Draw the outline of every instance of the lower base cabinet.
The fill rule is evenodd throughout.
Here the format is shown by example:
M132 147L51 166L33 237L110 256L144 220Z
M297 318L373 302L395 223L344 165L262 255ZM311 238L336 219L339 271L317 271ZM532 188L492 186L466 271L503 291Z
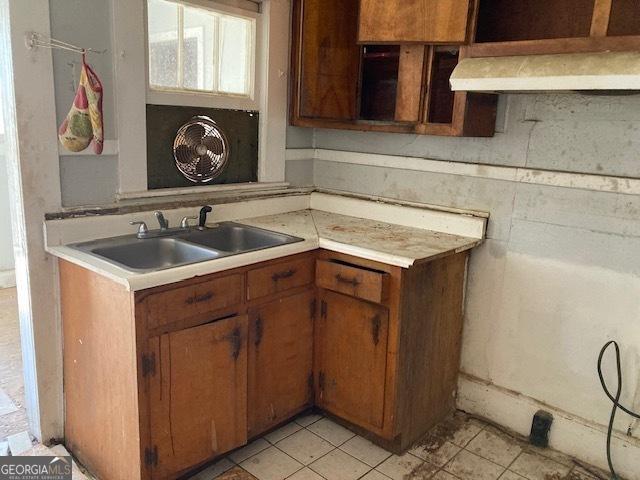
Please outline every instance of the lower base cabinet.
M286 422L303 411L315 405L383 447L399 453L408 448L454 408L460 353L463 293L468 252L454 254L405 269L339 253L318 250L136 292L72 263L60 260L60 276L64 350L65 444L100 480L174 480Z
M248 321L246 314L162 335L149 340L149 350L155 359L156 367L148 376L149 385L150 425L151 446L144 455L151 456L152 478L170 478L187 469L246 444L247 438L247 355Z
M382 429L384 420L385 383L386 377L388 325L388 311L385 307L364 301L357 298L329 291L322 291L319 296L321 313L317 323L316 346L316 370L318 374L318 387L316 393L316 401L317 405L348 421L366 428Z
M249 340L249 358L248 377L249 393L248 428L249 437L253 437L282 423L296 414L313 405L313 342L315 307L315 290L308 290L303 292L276 300L249 310L250 325Z

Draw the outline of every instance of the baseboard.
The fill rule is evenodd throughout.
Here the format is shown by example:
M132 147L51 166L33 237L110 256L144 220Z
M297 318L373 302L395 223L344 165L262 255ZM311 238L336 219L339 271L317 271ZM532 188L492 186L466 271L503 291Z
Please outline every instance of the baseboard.
M0 288L8 288L16 286L15 270L4 270L0 271Z
M510 391L467 374L461 374L458 383L458 408L465 411L479 416L506 427L520 434L527 436L530 430L532 417L537 410L542 409L553 413L554 421L550 437L550 446L554 449L574 457L604 470L608 470L605 452L606 438L606 427L597 424L542 403L530 397ZM616 433L612 441L612 457L618 474L629 480L640 480L639 460L640 456L640 439Z

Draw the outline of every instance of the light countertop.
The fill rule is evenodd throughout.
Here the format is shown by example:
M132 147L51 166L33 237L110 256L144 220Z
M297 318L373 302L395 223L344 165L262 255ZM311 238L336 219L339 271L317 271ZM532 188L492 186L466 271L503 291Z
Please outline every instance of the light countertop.
M400 224L400 218L397 224L370 218L361 218L313 208L247 218L239 218L234 221L302 238L304 241L153 272L143 273L133 273L92 255L64 245L52 245L47 247L49 253L105 276L123 285L129 290L135 291L248 265L321 248L407 268L414 264L431 260L470 249L481 243L482 238L438 231L429 229L426 224L416 221L420 228Z

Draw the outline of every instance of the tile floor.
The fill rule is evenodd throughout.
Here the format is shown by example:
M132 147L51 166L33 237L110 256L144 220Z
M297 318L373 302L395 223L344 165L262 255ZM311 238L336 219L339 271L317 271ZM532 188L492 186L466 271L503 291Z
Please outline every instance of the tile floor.
M538 449L487 424L458 412L454 417L439 425L411 450L401 456L391 454L325 417L318 415L303 416L234 452L193 476L188 480L357 480L427 480L592 480L596 478L607 478L605 474L594 469L585 470L568 457L548 449Z
M0 409L0 411L9 413L0 414L0 441L10 435L24 431L28 429L26 411L24 407L24 387L22 371L22 363L16 288L0 289L0 397L5 400L1 404L12 403L16 408Z

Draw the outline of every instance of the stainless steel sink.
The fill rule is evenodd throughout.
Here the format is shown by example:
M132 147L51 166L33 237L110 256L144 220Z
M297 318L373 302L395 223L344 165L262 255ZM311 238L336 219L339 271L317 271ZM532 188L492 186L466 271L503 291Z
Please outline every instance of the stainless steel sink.
M181 266L300 241L304 239L232 222L224 222L215 227L202 230L178 231L174 234L154 238L140 239L133 235L109 238L69 245L71 247L99 257L128 271L143 273Z
M173 238L157 238L141 240L136 238L129 238L124 241L109 245L108 241L102 242L106 245L89 245L87 250L95 255L102 257L127 269L137 271L146 271L159 270L199 262L214 259L220 257L221 253L195 245L186 243Z
M247 252L291 243L303 240L298 238L254 227L239 224L232 222L223 222L216 227L200 231L196 230L187 234L181 235L178 237L189 242L215 249L222 252L234 254Z

